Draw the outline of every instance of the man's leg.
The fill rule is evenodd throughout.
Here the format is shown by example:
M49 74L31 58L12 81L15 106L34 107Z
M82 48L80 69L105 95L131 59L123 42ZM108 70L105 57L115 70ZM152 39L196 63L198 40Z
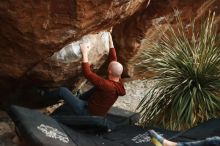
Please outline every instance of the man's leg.
M79 98L85 101L88 101L89 97L96 91L96 87L94 87L84 93L80 95L80 97Z
M148 130L148 132L151 138L152 143L156 145L159 143L160 145L167 146L220 146L220 137L217 136L208 138L203 140L191 142L178 142L178 143L170 141L164 138L153 130Z
M192 142L183 142L177 143L177 146L220 146L220 137L216 137L218 136L214 137L207 138L204 140Z
M75 97L70 90L64 87L59 87L61 88L58 88L54 90L50 91L46 91L43 95L49 98L62 99L64 99L64 102L68 104L73 110L76 114L77 115L83 115L87 114L86 111L87 111L85 107L86 107L87 103L87 102L84 101L79 99L80 98Z

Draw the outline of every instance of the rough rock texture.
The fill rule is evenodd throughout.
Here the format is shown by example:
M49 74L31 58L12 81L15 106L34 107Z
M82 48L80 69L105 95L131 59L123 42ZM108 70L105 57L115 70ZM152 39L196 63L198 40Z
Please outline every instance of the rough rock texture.
M164 18L167 17L169 22L173 25L175 25L174 15L180 14L186 26L190 19L195 17L198 20L208 13L209 9L216 11L217 16L216 23L219 24L220 4L220 0L198 0L194 1L190 0L122 0L62 0L62 2L58 0L19 0L15 1L11 0L2 0L0 3L0 85L0 102L2 106L11 103L18 103L37 107L45 104L42 98L32 95L31 88L34 85L46 87L54 87L62 85L70 87L82 79L78 77L80 74L78 66L79 61L65 62L65 56L62 60L62 50L59 56L54 57L53 54L71 42L79 40L87 34L98 33L113 26L113 37L119 57L119 61L123 63L125 67L125 75L130 76L134 75L134 70L133 66L136 58L141 50L148 47L143 45L146 37L156 41L160 38L161 32L156 31L155 26L159 26L162 30L166 31L167 23ZM94 60L93 64L97 67L101 65L105 57L105 50L99 55L90 57ZM174 14L174 9L178 9Z
M62 2L59 0L20 0L16 1L12 0L0 1L0 62L0 99L2 104L6 105L9 103L16 103L20 102L23 104L24 100L29 105L33 104L36 97L31 97L27 92L30 90L28 88L33 85L33 79L42 71L43 75L37 77L34 81L42 85L46 84L43 82L54 84L59 79L55 79L53 75L67 69L61 69L54 64L51 72L43 72L42 68L46 66L50 67L51 61L50 57L55 52L59 50L70 42L75 41L79 39L86 34L99 32L109 28L117 23L121 22L129 16L133 15L141 6L145 5L146 0L134 0L130 1L126 0L115 1L109 0L104 1L102 0L62 0ZM72 73L76 76L79 72L74 72L75 68L74 66L73 73L72 71L66 74L67 78L72 79ZM68 67L73 68L73 63ZM60 81L57 85L63 85ZM37 81L40 77L40 83ZM54 72L52 75L49 73ZM35 71L39 69L40 71Z
M4 112L0 110L0 146L18 146L18 138L14 130L15 130L15 128L14 124L7 114L7 113Z
M125 75L129 76L133 76L135 73L134 68L134 64L135 60L142 49L147 49L147 46L144 45L145 38L155 41L159 40L162 33L161 31L158 32L155 26L161 28L159 29L165 32L167 29L167 21L172 25L176 25L176 22L174 18L175 15L179 15L187 27L189 21L195 18L197 22L207 15L210 10L216 12L216 23L219 27L220 31L220 0L195 0L197 1L189 0L151 0L149 6L145 9L136 13L125 21L115 26L113 30L113 36L115 43L116 48L119 48L119 53L120 61L124 63L125 69ZM167 20L166 22L165 17Z
M107 58L109 49L109 37L110 33L106 32L99 32L101 33L87 35L78 41L76 41L66 46L59 51L55 53L50 57L40 63L27 73L28 77L37 82L49 87L53 86L58 86L66 84L67 86L73 86L73 81L70 80L76 80L81 74L81 64L80 62L82 57L81 54L80 50L79 43L83 42L89 45L91 49L90 48L89 57L89 63L93 65L93 68L99 68L103 63L106 58ZM69 85L68 85L68 81L70 81Z

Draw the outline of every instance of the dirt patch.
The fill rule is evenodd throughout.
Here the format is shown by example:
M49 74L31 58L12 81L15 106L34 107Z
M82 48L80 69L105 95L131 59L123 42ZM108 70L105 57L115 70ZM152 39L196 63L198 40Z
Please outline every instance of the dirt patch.
M112 106L117 107L130 111L135 112L138 105L148 91L148 88L153 85L153 81L141 79L139 79L137 80L127 81L125 84L126 91L126 95L125 96L119 97L115 104Z

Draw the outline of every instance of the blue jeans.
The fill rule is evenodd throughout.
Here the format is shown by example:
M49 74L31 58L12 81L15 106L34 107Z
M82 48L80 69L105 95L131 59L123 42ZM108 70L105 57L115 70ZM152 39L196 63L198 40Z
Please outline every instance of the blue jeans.
M177 143L177 146L220 146L220 137L216 136L214 137L207 138L205 139L200 141L190 142L181 142Z
M89 103L85 100L83 100L79 99L76 95L75 97L72 92L68 89L64 87L60 87L56 89L51 91L46 91L44 94L44 96L48 97L50 100L50 98L54 99L55 98L56 100L63 99L64 101L64 103L68 104L76 115L89 115L87 108L88 104ZM82 98L89 98L89 96L93 93L94 89L92 87L92 89L88 91L83 94L82 93Z

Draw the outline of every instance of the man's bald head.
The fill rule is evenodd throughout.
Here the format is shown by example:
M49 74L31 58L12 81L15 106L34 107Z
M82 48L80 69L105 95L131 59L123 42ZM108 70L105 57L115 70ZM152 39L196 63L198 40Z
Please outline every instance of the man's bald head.
M123 71L123 67L120 63L116 61L112 61L112 63L111 61L108 67L108 70L109 74L115 77L120 77Z

